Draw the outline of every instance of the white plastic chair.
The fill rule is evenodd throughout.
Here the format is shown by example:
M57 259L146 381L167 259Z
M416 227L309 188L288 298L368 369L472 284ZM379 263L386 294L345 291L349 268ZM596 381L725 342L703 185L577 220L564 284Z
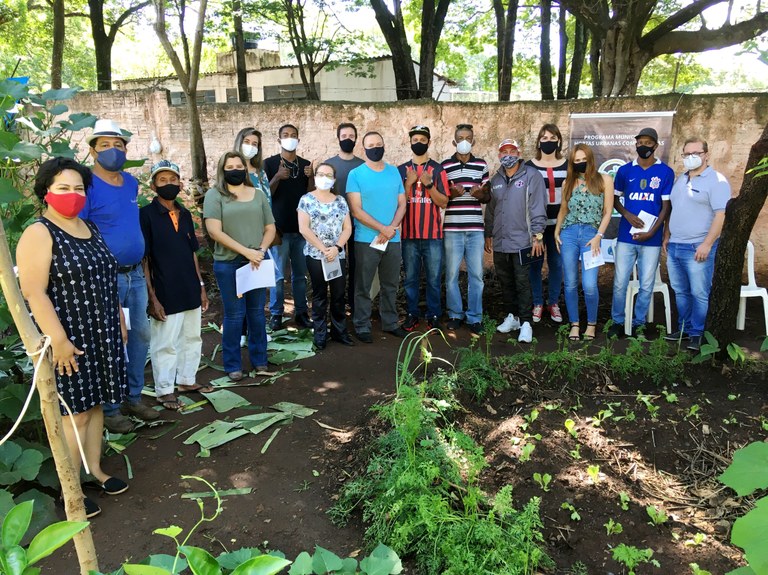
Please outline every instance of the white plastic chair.
M768 289L757 286L755 276L754 257L754 246L752 242L748 241L747 249L748 269L748 284L741 286L740 301L737 319L737 330L745 330L746 303L746 299L750 297L761 297L763 301L766 334L768 334Z
M672 332L671 311L671 303L668 285L662 281L660 271L660 265L657 266L651 301L648 309L647 318L648 323L653 323L654 317L654 306L653 295L656 293L662 293L665 309L666 329L668 334ZM631 279L628 285L625 303L625 334L630 336L632 332L633 306L635 296L639 291L640 283L637 277L637 267L634 265Z

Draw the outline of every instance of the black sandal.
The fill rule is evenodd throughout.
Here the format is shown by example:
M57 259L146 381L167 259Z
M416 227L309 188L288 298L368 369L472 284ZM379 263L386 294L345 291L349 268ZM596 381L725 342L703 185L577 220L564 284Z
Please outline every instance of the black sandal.
M569 341L580 341L581 337L579 332L580 328L578 323L572 323L571 325L570 332L568 336ZM576 330L576 332L574 335L574 330Z
M587 325L587 329L583 335L583 339L587 341L591 341L595 339L595 333L590 334L586 333L589 328L596 328L596 323L592 324L593 323L588 323Z

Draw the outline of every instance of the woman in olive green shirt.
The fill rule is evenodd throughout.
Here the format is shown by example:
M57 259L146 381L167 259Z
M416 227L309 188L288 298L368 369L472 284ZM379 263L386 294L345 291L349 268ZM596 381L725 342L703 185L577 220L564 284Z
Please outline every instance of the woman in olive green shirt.
M231 151L224 154L219 161L215 186L206 193L204 204L204 215L206 227L211 238L215 242L213 270L219 287L224 310L222 347L224 368L231 380L238 381L244 378L241 361L240 340L244 317L248 326L248 351L252 367L258 371L267 370L267 345L265 308L266 288L250 290L238 298L236 287L236 270L249 262L254 268L258 268L275 236L274 218L265 195L250 185L245 159L239 151Z

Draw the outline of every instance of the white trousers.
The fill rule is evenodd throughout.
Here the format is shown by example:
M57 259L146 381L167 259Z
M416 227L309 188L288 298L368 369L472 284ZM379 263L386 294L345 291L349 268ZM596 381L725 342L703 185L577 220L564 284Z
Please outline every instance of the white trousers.
M168 315L164 322L150 318L151 335L150 352L155 388L157 396L172 394L174 390L174 384L185 385L194 385L196 381L196 375L200 362L202 346L201 329L201 307L195 309Z

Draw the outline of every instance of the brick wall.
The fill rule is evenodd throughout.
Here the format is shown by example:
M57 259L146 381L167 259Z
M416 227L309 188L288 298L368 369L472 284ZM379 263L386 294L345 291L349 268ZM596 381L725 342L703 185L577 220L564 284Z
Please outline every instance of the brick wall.
M277 130L282 123L294 123L300 131L299 155L314 161L320 161L337 153L335 127L341 120L354 122L360 132L373 129L382 132L387 150L385 157L390 162L399 163L410 157L407 129L414 124L430 125L433 136L431 156L442 159L455 151L451 144L455 124L469 122L475 126L476 142L474 153L481 157L495 158L498 141L512 136L522 143L524 156L530 157L539 128L543 123L554 122L568 140L569 113L675 111L672 140L672 168L679 174L683 168L679 155L684 139L697 134L708 141L714 167L729 177L735 194L739 190L750 147L757 139L768 122L768 94L685 95L671 94L662 96L545 102L476 103L399 102L370 104L350 103L284 103L205 104L199 107L210 175L214 173L217 159L232 146L235 134L243 127L254 126L264 134L264 155L278 153ZM147 89L143 90L80 93L70 104L70 109L113 119L134 134L129 150L129 158L149 157L151 163L164 157L178 162L184 170L190 158L186 107L169 107L167 91ZM751 236L757 247L758 269L764 285L768 278L768 258L760 256L768 252L768 209L766 205ZM163 145L162 153L154 157L147 151L154 133Z

